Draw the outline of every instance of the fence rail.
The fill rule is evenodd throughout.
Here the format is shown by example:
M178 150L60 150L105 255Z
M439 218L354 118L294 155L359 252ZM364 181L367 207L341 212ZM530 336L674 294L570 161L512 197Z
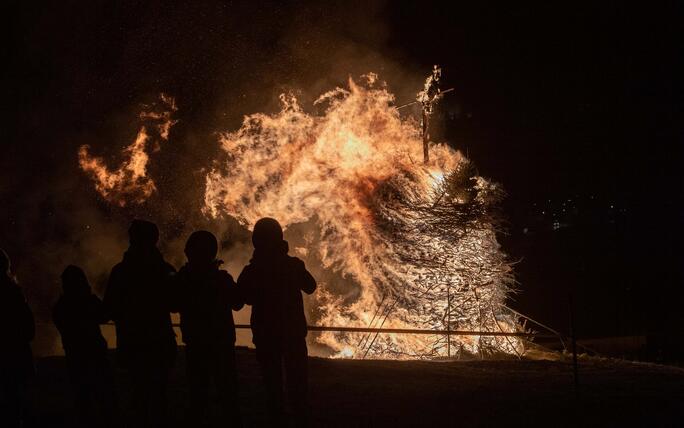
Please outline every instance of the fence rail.
M339 332L362 333L385 333L408 334L427 334L442 335L465 336L503 336L526 337L553 338L556 336L550 335L541 335L523 332L487 332L464 330L441 330L419 329L383 328L350 327L334 326L307 326L308 331L326 331ZM234 327L241 329L251 328L250 324L238 324Z
M459 330L446 330L414 329L384 328L330 326L309 325L307 327L308 331L317 331L322 332L327 331L336 332L359 333L383 333L406 334L425 334L442 335L465 336L479 336L492 337L497 336L520 337L531 337L548 339L557 337L556 335L544 334L538 334L526 332L503 332L481 331ZM251 329L251 324L236 324L235 329ZM180 323L172 323L173 327L180 327ZM114 322L109 322L106 325L114 326Z

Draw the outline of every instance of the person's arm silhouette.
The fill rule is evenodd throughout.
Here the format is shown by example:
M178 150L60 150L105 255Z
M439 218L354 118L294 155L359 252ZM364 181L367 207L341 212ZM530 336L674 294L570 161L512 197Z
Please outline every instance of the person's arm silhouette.
M107 312L105 309L103 301L98 297L94 293L90 297L90 301L93 313L93 315L96 320L98 324L103 324L109 321L109 317Z
M297 263L296 265L297 269L298 281L301 290L308 294L312 294L317 288L317 284L313 276L307 270L303 261L299 259L295 259Z
M236 290L236 294L238 298L243 304L252 305L254 304L255 296L255 287L253 275L251 266L247 265L242 271L238 278Z
M161 296L159 296L168 312L179 312L179 305L183 300L179 301L179 297L177 293L176 286L178 282L175 279L178 275L175 267L164 261L163 270Z
M169 307L169 311L175 313L181 312L182 308L182 303L184 300L184 287L185 275L182 269L181 271L171 276L168 281Z
M120 310L121 308L120 303L121 297L120 282L119 278L120 274L116 267L111 272L103 300L103 308L104 312L103 317L107 320L112 320L116 322L120 319Z
M244 305L244 299L238 288L236 283L231 275L227 271L222 271L223 277L224 275L223 281L226 285L227 295L228 302L231 309L235 311L239 311Z

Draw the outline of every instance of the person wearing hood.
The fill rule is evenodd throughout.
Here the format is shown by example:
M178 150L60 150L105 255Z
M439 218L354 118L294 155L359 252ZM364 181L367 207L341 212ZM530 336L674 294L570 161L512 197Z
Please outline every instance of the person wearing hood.
M252 236L254 252L249 264L244 268L238 279L238 287L246 303L252 306L251 321L253 340L261 367L267 393L267 403L273 423L282 424L285 400L289 406L295 425L305 425L307 417L307 347L306 343L307 325L303 304L302 291L311 295L317 287L315 279L307 270L303 261L288 255L288 243L284 240L281 225L273 218L262 218L255 224ZM284 400L283 382L287 398Z
M107 355L107 344L101 333L100 324L106 322L107 318L101 300L91 292L91 287L83 270L79 267L72 265L66 267L61 276L63 292L53 310L53 320L61 336L66 359L67 367L81 421L83 426L114 426L116 411L113 376Z
M235 365L235 328L232 311L242 309L243 303L237 292L235 283L232 277L227 271L220 269L221 260L217 260L218 244L216 237L208 231L195 231L188 239L184 251L188 261L175 276L173 282L174 306L173 311L180 313L182 340L186 345L186 367L190 393L190 412L189 419L197 426L207 422L210 383L213 382L220 400L220 409L223 413L224 419L230 421L232 425L239 425L241 420L238 403L236 366Z
M176 342L170 316L170 281L175 269L165 261L157 246L159 232L156 225L148 221L134 220L129 229L130 246L123 256L123 260L112 269L103 302L108 315L115 323L117 346L117 362L127 371L131 385L131 426L159 426L166 424L166 392L170 371L174 365L176 353Z
M8 255L0 248L0 337L2 337L2 351L0 351L0 396L4 397L0 405L0 420L8 427L15 427L24 426L29 423L29 415L28 384L34 373L33 358L30 344L35 334L35 325L33 315L16 280L11 272L11 264Z

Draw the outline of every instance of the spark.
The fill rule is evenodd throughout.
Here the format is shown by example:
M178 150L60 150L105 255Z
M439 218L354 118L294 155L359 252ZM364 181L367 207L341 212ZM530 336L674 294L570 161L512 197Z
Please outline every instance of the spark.
M433 144L429 164L416 163L422 154L420 131L415 121L403 120L393 106L394 96L374 78L358 83L350 79L346 88L337 88L322 95L315 103L327 106L323 116L307 115L293 96L281 95L282 111L272 115L257 113L246 116L239 130L221 134L220 141L228 161L216 164L207 175L204 212L211 217L232 216L250 228L261 216L277 217L285 227L314 222L319 233L312 234L307 261L318 263L324 268L345 278L347 289L342 291L323 281L311 315L322 325L399 328L464 329L491 331L518 331L516 321L501 309L513 282L511 269L496 240L494 207L502 194L497 186L474 173L474 168L462 154L443 144ZM484 337L452 337L449 343L442 337L401 335L360 336L356 333L321 332L314 339L339 357L406 358L446 356L450 349L471 353L492 352L519 353L522 345L517 339Z

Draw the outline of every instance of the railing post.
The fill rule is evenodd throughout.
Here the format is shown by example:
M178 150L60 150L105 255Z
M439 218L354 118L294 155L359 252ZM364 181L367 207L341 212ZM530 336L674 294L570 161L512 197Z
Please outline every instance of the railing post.
M577 352L576 341L576 334L574 314L573 298L572 293L569 296L569 304L570 326L571 344L572 348L573 360L573 368L574 386L575 398L577 399L579 396L579 389L578 366Z
M449 359L451 358L450 349L450 335L451 331L450 318L450 309L451 305L450 302L450 283L447 283L447 354Z

